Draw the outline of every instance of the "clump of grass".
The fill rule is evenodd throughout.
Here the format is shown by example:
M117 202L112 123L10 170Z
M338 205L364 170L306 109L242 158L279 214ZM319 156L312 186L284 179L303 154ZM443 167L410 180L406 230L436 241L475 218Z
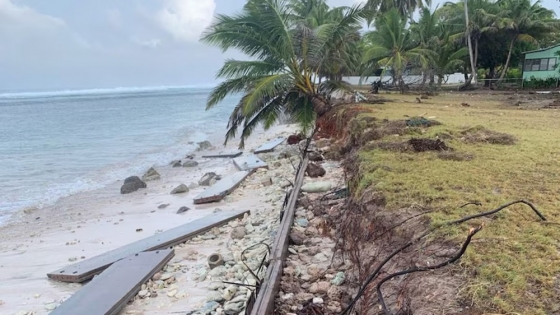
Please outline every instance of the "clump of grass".
M360 179L356 186L358 194L371 188L385 196L386 208L396 211L412 205L424 205L436 210L427 215L433 225L487 210L510 201L523 198L535 203L550 222L560 222L560 178L558 174L560 151L557 147L557 132L560 128L560 112L523 111L503 106L500 100L495 101L485 95L449 95L434 98L432 104L417 104L410 101L378 106L371 109L371 115L383 119L399 121L404 115L412 116L416 113L437 117L445 126L435 126L423 131L423 137L443 139L454 151L415 153L405 148L407 132L395 132L400 136L387 136L380 140L370 142L359 151ZM546 315L558 312L553 307L558 304L558 284L560 277L560 258L559 251L560 227L556 224L542 224L533 219L519 206L515 206L497 215L479 220L486 225L466 253L460 264L464 284L457 298L490 313ZM464 228L444 228L438 236L459 243ZM467 97L477 104L477 108L456 106ZM459 208L464 203L472 200L482 201L482 207L471 206ZM477 127L465 129L465 121ZM476 145L483 143L504 145ZM371 167L382 163L385 167ZM399 99L410 97L400 95Z
M511 135L490 130L481 125L461 131L462 138L461 139L468 143L485 143L507 145L512 145L516 143L516 138Z

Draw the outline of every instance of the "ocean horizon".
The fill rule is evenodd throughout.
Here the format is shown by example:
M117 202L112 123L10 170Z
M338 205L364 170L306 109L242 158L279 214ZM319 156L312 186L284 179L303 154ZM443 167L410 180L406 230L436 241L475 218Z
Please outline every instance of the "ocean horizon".
M8 214L21 209L51 205L61 198L77 193L101 188L132 175L140 175L151 166L164 165L195 150L197 142L208 140L222 142L231 110L238 101L238 97L228 97L218 106L206 112L205 105L212 86L163 86L159 87L134 87L122 88L0 93L0 182L0 223Z

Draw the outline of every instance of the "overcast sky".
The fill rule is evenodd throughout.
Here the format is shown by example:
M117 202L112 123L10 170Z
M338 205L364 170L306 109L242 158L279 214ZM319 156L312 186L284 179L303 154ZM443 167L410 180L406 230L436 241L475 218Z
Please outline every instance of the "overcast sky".
M180 85L208 85L214 83L214 74L226 57L243 57L235 53L222 54L218 49L206 46L198 42L201 32L211 23L214 13L232 13L240 10L246 0L38 0L0 0L0 91L20 91L147 86ZM544 5L560 13L558 0L544 0ZM348 5L358 0L329 0L330 5Z

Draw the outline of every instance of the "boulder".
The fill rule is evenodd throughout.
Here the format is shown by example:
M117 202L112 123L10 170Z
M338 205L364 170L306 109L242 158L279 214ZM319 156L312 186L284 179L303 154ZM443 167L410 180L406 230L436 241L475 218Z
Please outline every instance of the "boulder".
M171 161L169 165L170 165L175 168L176 167L181 167L182 165L182 164L181 160L175 160Z
M320 181L318 182L310 182L303 185L301 189L303 192L314 193L327 192L333 188L334 187L333 183L326 181Z
M204 141L202 142L198 142L198 151L211 149L213 147L211 143L208 141Z
M321 166L314 163L308 163L306 171L307 175L313 178L321 177L325 175L326 173L325 169Z
M281 159L290 158L296 156L297 156L301 153L300 152L296 146L285 146L280 152L278 156Z
M170 194L179 194L189 192L189 188L184 184L180 184L180 185L176 187L176 188L172 190Z
M128 194L137 191L138 189L145 188L147 187L146 183L141 180L138 176L132 176L125 179L124 183L121 188L121 194Z
M211 183L212 179L217 179L215 178L219 176L215 173L213 172L209 172L205 174L204 174L200 180L198 182L199 185L202 186L210 186L210 181Z
M297 144L302 140L302 136L298 134L294 135L290 135L287 139L287 143L290 145L293 145Z
M303 245L306 238L307 238L306 235L302 232L301 231L292 229L289 236L290 241L293 245L297 245L298 246Z
M145 181L149 181L162 179L159 173L152 167L143 175L142 180Z
M185 161L182 165L184 167L194 167L198 166L198 162L193 160L187 160L189 161Z

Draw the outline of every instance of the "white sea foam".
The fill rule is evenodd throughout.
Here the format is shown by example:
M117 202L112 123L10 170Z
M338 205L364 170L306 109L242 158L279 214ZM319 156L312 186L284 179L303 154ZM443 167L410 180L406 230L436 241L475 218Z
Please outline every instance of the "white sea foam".
M16 99L39 98L66 96L94 95L135 93L164 91L168 91L184 89L211 89L216 84L206 84L204 85L176 86L163 86L141 87L123 87L111 88L89 89L68 90L50 91L28 92L12 92L0 93L0 99Z

